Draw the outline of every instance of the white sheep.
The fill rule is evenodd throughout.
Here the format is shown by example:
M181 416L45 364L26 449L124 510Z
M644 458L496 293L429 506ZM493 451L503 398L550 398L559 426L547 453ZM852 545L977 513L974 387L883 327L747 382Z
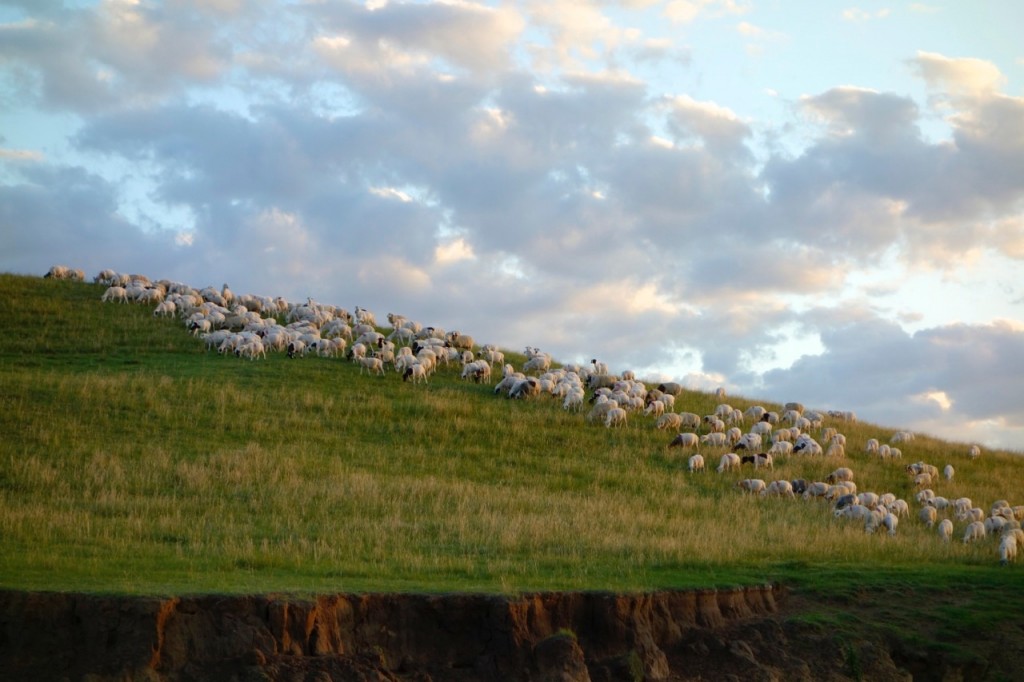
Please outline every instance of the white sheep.
M665 430L671 429L679 431L682 424L682 418L678 413L668 412L659 417L656 423L656 429Z
M385 375L384 364L380 357L373 356L359 358L360 370L360 374L365 370L370 373L382 376Z
M115 301L123 303L128 303L128 297L126 289L120 286L110 286L104 293L101 298L101 302L106 302Z
M827 483L819 481L816 481L809 484L803 495L804 500L808 499L824 497L831 487Z
M699 439L697 435L692 433L678 433L669 444L669 447L697 447L699 444Z
M613 407L607 414L605 417L605 426L609 428L612 426L623 426L627 425L627 412L623 408L617 407Z
M741 459L736 453L726 453L721 456L719 464L716 470L718 473L722 473L726 471L740 471Z
M411 380L413 384L421 382L428 383L428 373L424 365L418 362L414 362L406 367L403 376L403 381Z
M796 496L791 482L787 480L774 480L770 482L762 493L762 495L769 496L783 496L793 498Z
M826 482L831 483L845 482L854 480L854 472L849 467L840 467L835 470L826 477Z
M698 414L689 412L680 412L679 415L681 422L680 429L687 428L697 430L701 424L701 418Z
M976 445L972 445L969 450L968 453L969 458L973 460L981 455L981 450L980 446Z
M723 447L727 445L727 440L725 434L720 432L711 433L700 436L700 443L707 445L710 447Z
M919 518L926 526L930 528L934 527L937 520L937 511L934 507L926 506L919 511Z
M1006 565L1010 562L1016 560L1018 549L1018 542L1017 537L1013 534L1002 535L998 551L1001 565Z
M736 484L744 493L755 494L763 494L766 489L766 482L761 479L743 479Z
M761 449L762 445L762 435L755 433L746 433L737 439L735 445L735 449L744 449L757 451Z
M948 519L944 519L938 524L937 531L943 542L950 542L954 528L952 521Z
M693 454L688 460L688 469L691 473L698 471L705 472L705 460L701 454Z
M774 456L783 456L791 454L793 449L793 445L791 442L783 441L777 441L772 444L768 451L768 453Z
M973 541L983 539L986 534L984 523L977 521L973 521L966 527L962 543L967 544Z
M658 400L656 400L649 403L642 413L646 416L651 416L660 417L664 415L665 411L665 404Z
M951 481L954 477L955 473L955 468L950 464L946 464L943 470L943 476L947 481Z

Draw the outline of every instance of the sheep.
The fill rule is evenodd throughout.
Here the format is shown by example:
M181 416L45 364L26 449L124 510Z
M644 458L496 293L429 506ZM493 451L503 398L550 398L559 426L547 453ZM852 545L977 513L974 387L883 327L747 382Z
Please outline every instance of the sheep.
M693 454L688 460L688 470L692 473L698 471L705 472L705 462L703 456L700 454Z
M984 524L981 522L973 521L966 527L963 538L963 543L967 544L973 541L981 539L985 537L986 533Z
M697 447L699 443L699 439L697 435L692 433L678 433L669 444L668 447Z
M954 528L953 523L948 519L944 519L938 524L937 531L939 536L943 542L950 542Z
M741 430L737 427L731 427L725 432L727 440L734 446L739 442L743 435Z
M739 456L734 453L726 453L721 456L719 464L716 470L718 473L722 473L726 471L737 471L740 469L741 461Z
M1004 535L1001 539L998 551L1000 559L1000 564L1005 566L1010 562L1016 560L1018 549L1018 541L1015 535L1012 534L1008 535Z
M653 401L644 409L643 414L646 416L654 415L656 417L660 417L664 415L665 405L662 401Z
M935 508L930 506L925 506L920 510L918 515L920 520L929 528L934 527L937 519L937 512Z
M736 484L744 493L755 494L762 494L766 489L766 484L764 480L760 479L743 479Z
M910 442L915 439L915 435L909 431L898 431L892 435L890 439L890 444L894 444Z
M516 382L509 391L508 396L511 399L525 399L539 396L541 387L540 382L536 377L527 377Z
M980 446L976 445L972 445L968 452L968 456L971 460L975 459L981 455L981 450Z
M877 454L879 451L879 447L880 445L878 440L874 438L871 438L866 441L865 448L865 452L870 453Z
M795 495L803 495L809 487L808 482L804 479L795 479L791 481L791 486Z
M905 500L897 499L888 506L890 511L894 513L898 517L902 516L909 517L909 506Z
M563 409L567 411L578 411L582 409L585 395L582 388L579 388L575 390L570 390L565 393L563 401Z
M845 467L840 467L828 475L825 480L829 483L836 483L842 481L853 481L854 475L852 469Z
M593 367L593 373L596 375L608 375L609 373L608 365L604 362L600 362L595 358L590 361Z
M826 482L816 481L809 484L803 494L803 497L806 501L808 499L824 497L828 491L830 487Z
M784 411L791 411L796 412L799 414L803 414L805 410L804 404L797 402L788 402L784 404Z
M428 383L427 371L425 366L418 362L415 362L407 366L403 374L403 381L411 380L413 384L421 382Z
M762 442L762 438L760 434L752 433L743 434L735 443L735 450L744 449L757 450L761 449Z
M682 419L680 415L676 413L668 412L659 417L655 425L657 429L662 430L673 429L679 431L682 424Z
M749 457L749 461L753 464L755 469L763 467L774 470L774 464L773 457L767 453L759 453ZM741 460L741 462L748 462L748 457L744 456Z
M983 523L986 533L994 535L1002 532L1007 523L1006 519L1000 516L993 516L984 520Z
M461 379L472 379L475 383L479 383L490 380L491 372L491 365L485 360L476 360L464 365L461 374Z
M757 423L762 423L761 420L767 410L762 406L756 405L747 408L747 410L743 413L746 418L748 418Z
M858 502L872 510L878 507L879 501L879 495L873 492L863 492L858 494Z
M773 426L770 423L762 421L757 421L751 426L750 433L761 435L763 437L768 437L772 435Z
M658 385L657 389L663 393L669 394L677 398L681 394L683 389L680 384L673 382L666 382Z
M768 453L774 456L783 456L791 454L793 449L793 444L786 441L777 441L772 444L768 451Z
M899 521L898 517L890 512L886 512L882 519L882 525L886 527L888 536L895 536Z
M727 440L724 433L716 432L718 433L711 433L700 436L700 443L713 447L723 447L727 445Z
M359 358L360 370L359 369L361 375L364 369L366 370L368 374L371 373L381 376L385 374L384 364L381 358L374 356L365 357Z
M606 428L610 428L612 426L623 426L627 425L627 412L623 409L619 407L613 407L608 413L605 418L605 424Z
M811 437L806 434L801 434L794 443L793 454L800 453L812 456L820 456L824 453L821 445Z
M110 286L104 293L101 298L101 302L117 301L123 303L128 303L128 298L126 288L119 286Z
M699 429L701 422L701 417L695 413L687 412L678 413L681 420L680 428L688 428L696 430Z
M833 512L835 519L849 519L857 521L867 521L871 515L871 510L859 504L855 504L841 509L837 509Z
M763 496L783 496L791 498L794 498L796 493L791 482L786 480L775 480L770 482L762 493Z
M943 470L943 476L947 481L951 481L954 477L955 473L955 468L950 464L946 464Z

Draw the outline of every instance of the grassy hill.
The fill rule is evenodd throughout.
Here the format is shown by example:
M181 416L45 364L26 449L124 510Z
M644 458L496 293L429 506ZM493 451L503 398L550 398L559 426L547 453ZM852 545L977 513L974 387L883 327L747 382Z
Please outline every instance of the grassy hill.
M913 485L903 466L918 460L957 467L956 478L934 486L939 495L970 498L985 509L998 498L1022 505L1022 457L993 451L969 462L966 446L923 436L903 445L903 461L882 461L861 452L868 437L887 440L893 429L869 424L833 424L849 437L846 460L789 456L770 472L714 473L713 466L724 448L702 450L712 467L705 475L685 471L687 452L666 447L672 435L654 429L654 419L633 412L625 429L595 427L548 396L520 402L493 395L492 386L461 381L457 367L443 369L425 385L405 384L396 373L371 377L344 359L275 355L252 362L207 352L177 319L154 318L151 306L102 303L99 285L0 274L0 532L0 588L124 593L410 591L651 590L781 581L820 593L854 594L865 585L898 593L908 587L943 590L966 584L989 590L988 613L1022 606L1002 599L1009 586L1021 587L1020 566L999 567L994 539L965 546L958 538L946 545L917 520ZM861 491L892 492L912 504L895 537L865 534L860 524L835 521L824 503L742 496L734 484L746 477L820 480L840 464L852 467ZM674 409L706 414L719 402L713 395L685 391ZM776 404L730 397L733 407ZM507 351L509 360L519 368L525 359Z

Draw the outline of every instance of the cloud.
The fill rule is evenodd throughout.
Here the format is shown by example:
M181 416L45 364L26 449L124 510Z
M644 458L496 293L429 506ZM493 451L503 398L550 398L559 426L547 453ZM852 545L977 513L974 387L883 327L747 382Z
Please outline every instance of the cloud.
M914 59L910 59L910 63L931 89L950 92L955 95L978 95L994 93L1006 85L1006 78L993 63L975 58L951 58L935 53L919 51Z

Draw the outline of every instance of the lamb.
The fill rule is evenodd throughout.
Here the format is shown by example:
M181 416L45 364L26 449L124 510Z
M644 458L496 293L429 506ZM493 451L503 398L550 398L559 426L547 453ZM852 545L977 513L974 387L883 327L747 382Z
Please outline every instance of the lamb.
M734 453L726 453L721 456L719 464L717 468L717 473L722 473L726 471L739 471L741 463L740 457Z
M954 528L952 521L948 519L944 519L938 524L937 531L943 542L950 542Z
M697 447L699 443L699 439L697 435L692 433L679 433L673 438L668 447Z
M691 473L698 471L705 472L705 462L703 456L699 454L693 454L688 461L688 469Z
M985 537L986 533L984 523L977 521L973 521L966 527L962 543L967 544L973 541L981 539Z

